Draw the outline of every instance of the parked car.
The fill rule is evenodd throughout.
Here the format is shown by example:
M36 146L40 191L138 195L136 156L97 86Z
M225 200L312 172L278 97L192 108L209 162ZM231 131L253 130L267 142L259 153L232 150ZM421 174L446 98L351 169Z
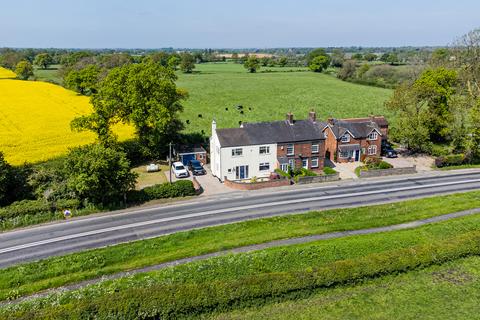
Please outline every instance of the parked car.
M390 143L386 142L387 143L382 143L382 147L381 152L382 156L384 156L388 158L394 158L398 157L398 153L397 152L392 146Z
M171 169L175 175L175 177L179 178L188 177L189 175L188 171L187 170L181 162L174 162Z
M197 160L190 160L188 166L189 170L191 171L193 175L202 175L206 174L206 170L203 167L201 162Z

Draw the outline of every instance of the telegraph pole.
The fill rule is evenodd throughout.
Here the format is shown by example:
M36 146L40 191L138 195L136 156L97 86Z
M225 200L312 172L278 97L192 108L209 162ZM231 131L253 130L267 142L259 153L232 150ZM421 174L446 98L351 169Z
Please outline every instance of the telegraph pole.
M172 156L172 142L170 142L169 145L169 181L171 185L172 182L172 160L171 162Z

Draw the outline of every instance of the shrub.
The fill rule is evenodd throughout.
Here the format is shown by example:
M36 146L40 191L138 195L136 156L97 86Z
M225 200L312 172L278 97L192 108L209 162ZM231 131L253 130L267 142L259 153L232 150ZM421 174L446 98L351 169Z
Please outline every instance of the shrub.
M130 191L127 195L128 202L133 203L139 203L153 200L158 199L167 198L171 198L189 196L195 195L195 190L192 181L188 180L180 180L170 184L170 183L157 184L153 186L147 187L139 191L138 190Z
M337 172L337 171L330 167L324 167L323 170L324 174L329 175L338 173Z
M377 169L389 169L394 167L391 164L384 161L382 161L378 164Z
M80 201L75 199L62 199L55 202L47 202L40 200L25 200L16 202L6 207L0 209L0 221L11 218L19 217L29 215L34 215L49 212L53 213L54 212L66 209L77 209L81 207Z
M450 166L461 165L467 162L467 157L463 154L454 154L452 155L443 156L435 158L435 166L441 168L441 167Z

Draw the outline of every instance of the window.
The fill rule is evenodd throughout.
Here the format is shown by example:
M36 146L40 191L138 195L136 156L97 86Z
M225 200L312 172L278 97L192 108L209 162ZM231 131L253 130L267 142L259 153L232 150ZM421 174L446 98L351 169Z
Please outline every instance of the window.
M199 155L199 159L204 159L204 156L201 152Z
M311 159L311 167L314 168L318 168L319 164L319 160L318 157L315 157Z
M265 154L270 154L270 147L268 146L263 146L259 147L259 153L260 155Z
M374 131L370 133L368 137L369 140L377 140L378 136L377 132L375 131Z
M328 130L325 130L324 133L324 137L327 138L328 136Z
M287 164L281 164L280 169L285 172L288 172L289 171L289 167L291 167Z
M342 143L346 143L350 142L350 135L347 133L345 134L341 137L341 141Z
M259 166L259 170L261 171L265 171L270 170L270 164L268 163L260 163Z
M372 145L368 147L368 155L376 155L377 153L377 147L376 145Z
M306 169L308 169L308 159L302 159L302 167Z
M319 144L317 143L312 143L311 150L312 153L319 153Z
M294 145L292 144L288 144L287 147L287 155L294 155Z
M242 156L243 154L243 149L241 148L234 148L236 149L232 149L232 157L238 156Z
M289 166L291 169L295 169L295 160L293 159L289 159Z
M340 158L352 158L353 156L353 152L355 151L351 150L349 151L341 151L340 154Z

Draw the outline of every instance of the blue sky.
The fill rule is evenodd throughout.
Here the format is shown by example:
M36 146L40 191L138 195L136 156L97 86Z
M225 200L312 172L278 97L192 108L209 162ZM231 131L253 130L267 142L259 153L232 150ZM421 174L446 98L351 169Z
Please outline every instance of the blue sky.
M199 48L289 47L360 46L446 45L470 30L480 27L480 1L476 0L415 0L391 1L385 0L328 0L238 0L234 1L222 0L74 0L0 0L0 47L136 48L182 47Z

